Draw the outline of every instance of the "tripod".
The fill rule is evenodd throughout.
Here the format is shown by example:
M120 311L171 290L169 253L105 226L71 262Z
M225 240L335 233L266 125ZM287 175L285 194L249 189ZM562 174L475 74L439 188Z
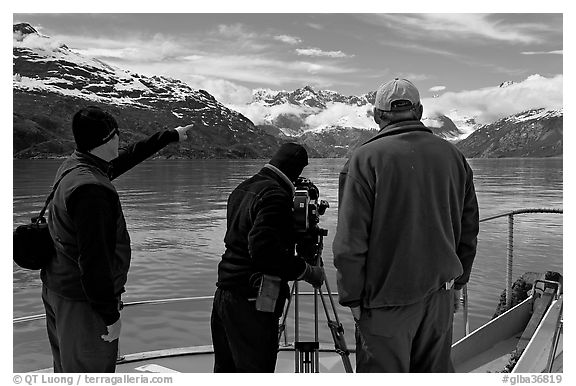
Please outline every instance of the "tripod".
M340 355L346 372L349 373L353 372L352 366L349 357L349 353L344 337L344 329L339 319L327 278L323 270L324 284L326 291L326 295L322 290L322 286L315 288L313 293L314 301L314 341L299 341L299 290L298 281L294 281L290 292L290 296L284 310L279 329L278 341L280 342L283 333L287 345L286 326L286 321L292 301L294 302L295 324L294 330L295 338L294 346L295 352L295 372L300 373L304 372L309 373L315 373L319 372L319 350L318 323L319 319L318 304L318 299L320 299L326 316L327 324L333 338L335 351ZM323 267L323 263L321 255L323 248L323 237L328 234L326 229L318 229L316 242L314 246L315 252L312 260L314 264ZM330 311L325 296L327 295L329 299ZM332 319L330 310L334 318Z

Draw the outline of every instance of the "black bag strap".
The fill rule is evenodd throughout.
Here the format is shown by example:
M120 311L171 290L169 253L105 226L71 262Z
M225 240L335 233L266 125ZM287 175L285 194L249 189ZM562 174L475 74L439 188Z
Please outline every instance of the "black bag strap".
M49 194L47 198L44 206L36 219L35 224L39 224L42 220L49 204L53 198L56 190L58 186L64 177L73 170L81 167L84 165L77 165L73 167L64 171L60 177L53 186L51 193Z

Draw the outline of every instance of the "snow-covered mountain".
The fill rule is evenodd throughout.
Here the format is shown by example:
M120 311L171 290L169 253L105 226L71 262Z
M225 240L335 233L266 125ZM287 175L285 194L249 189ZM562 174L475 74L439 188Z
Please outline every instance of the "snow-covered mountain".
M123 131L122 139L129 141L164 128L196 123L187 142L177 147L169 147L164 152L166 156L197 158L216 157L263 157L271 155L279 144L278 138L265 133L243 115L226 107L204 90L194 90L182 81L165 77L147 77L114 67L94 58L90 58L75 52L66 46L40 34L30 24L22 23L13 25L14 39L13 55L14 157L27 157L61 156L69 153L74 147L70 125L71 117L80 107L90 104L102 105L115 116Z
M563 111L559 110L534 109L516 114L499 120L493 123L481 126L465 139L456 144L467 157L476 158L523 157L547 157L563 155Z
M334 91L328 90L315 90L308 85L294 91L275 91L268 89L255 89L253 92L253 102L265 106L276 106L288 103L294 105L315 108L326 109L329 103L341 103L349 105L363 106L369 103L370 94L359 96L344 96ZM372 93L372 102L375 98L375 93Z
M350 149L350 143L339 143L338 139L344 139L342 130L351 130L357 134L358 129L366 131L362 137L370 137L378 128L373 119L373 105L375 98L375 91L359 96L345 96L330 90L314 90L310 85L293 91L275 91L267 89L254 89L252 106L258 106L259 110L267 109L268 113L263 116L259 125L269 132L284 137L311 142L310 138L316 135L318 139L314 142L319 143L323 141L334 142L337 149ZM423 118L424 123L432 129L436 135L454 142L463 138L471 131L467 126L465 130L460 130L449 117L442 115L430 115ZM342 152L339 150L330 154ZM331 131L334 131L331 139Z
M252 104L267 112L259 125L271 134L299 141L316 149L325 156L346 156L359 144L375 134L377 127L372 118L372 108L375 98L375 91L359 96L344 96L330 90L315 90L309 86L290 92L259 89L254 91ZM532 110L507 117L491 124L478 124L478 117L466 115L455 109L448 111L443 114L431 113L427 116L425 107L422 121L437 135L456 144L472 157L535 156L557 156L562 154L562 111L539 109ZM512 80L500 83L499 88L511 87L515 84ZM495 140L504 140L504 144L496 145ZM512 150L512 141L517 143L518 147ZM499 133L510 133L502 139ZM541 148L535 149L537 141ZM541 141L540 136L549 138ZM536 141L532 143L527 137Z

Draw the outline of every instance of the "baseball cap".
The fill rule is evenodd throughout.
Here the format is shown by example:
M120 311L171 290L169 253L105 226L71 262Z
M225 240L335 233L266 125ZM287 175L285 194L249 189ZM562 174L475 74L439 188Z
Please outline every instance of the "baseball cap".
M381 85L377 91L374 105L377 109L385 111L404 111L409 110L420 103L420 98L418 90L409 80L396 78L395 79Z

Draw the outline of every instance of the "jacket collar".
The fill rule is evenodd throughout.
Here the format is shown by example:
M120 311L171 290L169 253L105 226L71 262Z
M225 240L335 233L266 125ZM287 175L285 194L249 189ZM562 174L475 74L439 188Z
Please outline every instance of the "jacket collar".
M378 135L382 134L391 135L409 131L425 131L431 133L433 132L420 121L418 120L410 120L408 121L404 121L392 123L386 126L379 131Z
M279 169L273 165L269 164L265 164L263 169L260 171L265 172L265 174L273 175L277 179L281 182L281 184L285 186L292 194L293 196L295 189L294 185L286 175Z
M383 137L391 136L397 134L414 131L419 131L431 133L433 132L420 121L412 120L410 121L405 121L393 123L388 125L383 128L374 136L365 142L360 146L362 146L374 141Z
M72 157L80 161L88 164L94 166L103 173L110 178L112 171L112 164L90 153L77 150L75 150Z

